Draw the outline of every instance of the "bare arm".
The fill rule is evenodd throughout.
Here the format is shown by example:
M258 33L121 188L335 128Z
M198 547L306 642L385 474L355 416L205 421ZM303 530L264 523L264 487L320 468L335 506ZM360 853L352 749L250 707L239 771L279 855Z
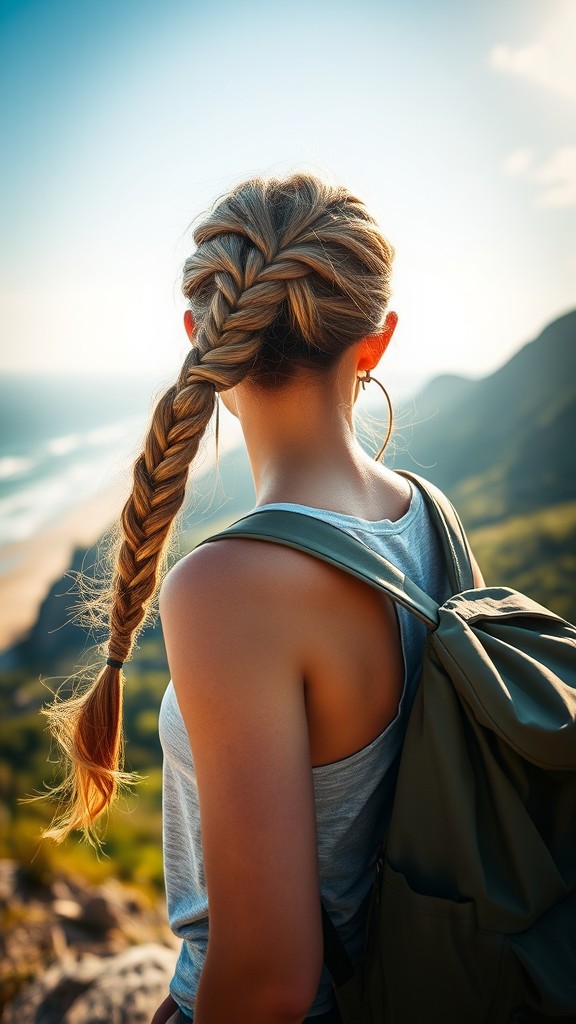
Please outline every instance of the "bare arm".
M258 544L228 542L199 550L181 562L166 580L161 595L161 615L172 677L193 750L199 793L204 860L209 902L210 925L208 951L196 998L195 1017L196 1024L228 1024L234 1020L248 1020L253 1024L289 1024L303 1020L316 992L322 964L322 945L313 793L302 674L297 655L298 642L285 620L278 573ZM277 552L272 559L287 557Z

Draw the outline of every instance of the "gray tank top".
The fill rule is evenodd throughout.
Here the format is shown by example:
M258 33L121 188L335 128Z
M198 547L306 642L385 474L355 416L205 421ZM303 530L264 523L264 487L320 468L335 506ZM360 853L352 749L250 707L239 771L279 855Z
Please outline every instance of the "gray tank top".
M312 769L316 806L319 873L322 899L354 962L358 961L362 953L367 904L378 845L391 812L397 764L409 712L420 675L426 626L406 610L397 608L405 669L404 689L395 720L367 746L343 760ZM202 857L197 787L191 749L172 683L168 685L160 708L159 728L164 757L163 780L163 835L165 880L169 921L173 932L183 940L171 988L172 996L188 1016L193 1018L195 994L207 947L208 931L208 904ZM414 488L409 509L400 520L375 522L319 509L290 504L259 506L299 511L337 525L389 559L440 604L451 595L440 547L420 492ZM324 1013L334 1005L329 974L324 969L316 999L309 1015Z

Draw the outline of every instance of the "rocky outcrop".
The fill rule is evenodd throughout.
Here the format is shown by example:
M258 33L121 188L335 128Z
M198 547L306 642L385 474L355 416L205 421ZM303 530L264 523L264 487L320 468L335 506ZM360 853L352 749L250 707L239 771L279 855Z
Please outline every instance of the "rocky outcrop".
M46 970L37 980L23 989L4 1010L4 1024L148 1024L158 1006L166 996L173 971L176 955L174 951L157 944L147 944L130 948L119 954L106 957L85 954L78 959L69 954Z
M2 923L0 985L2 1024L146 1024L166 995L177 953L177 942L167 926L164 904L110 878L101 886L90 886L79 879L60 875L43 884L31 884L25 872L14 861L1 861L0 866L0 919Z

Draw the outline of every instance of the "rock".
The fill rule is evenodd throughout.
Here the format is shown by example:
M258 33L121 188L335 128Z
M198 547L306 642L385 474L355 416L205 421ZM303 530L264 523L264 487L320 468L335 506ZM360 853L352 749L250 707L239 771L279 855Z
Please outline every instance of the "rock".
M65 919L76 920L80 918L83 912L80 903L74 900L68 899L57 899L53 901L52 908L54 914Z
M21 991L5 1009L4 1024L148 1024L158 1006L168 993L168 986L174 971L176 952L158 944L148 944L130 948L113 957L98 957L87 955L78 960L69 955L51 966L42 977Z
M66 1013L76 998L84 992L99 976L104 968L104 961L95 956L87 955L76 961L71 955L54 964L37 977L35 981L24 987L5 1008L3 1016L3 1024L53 1024L64 1021Z
M148 1024L158 1006L168 993L169 983L173 975L176 958L174 952L162 946L150 945L131 948L115 958L114 963L109 965L100 977L73 1005L65 1019L65 1024Z
M105 895L99 894L91 897L85 902L82 912L82 920L84 925L92 930L105 932L113 928L118 927L121 922L121 914L120 909Z
M68 900L77 901L78 895L78 886L74 887L72 883L68 878L61 876L57 876L50 882L50 894L53 901L60 900Z
M100 998L101 973L104 968L119 993L121 986L114 971L121 969L121 955L129 956L124 965L128 979L121 984L136 985L133 977L137 964L143 965L144 988L126 997L130 1003L132 1016L120 1017L120 996L116 999L114 1020L139 1021L140 1006L154 990L154 977L158 980L158 1004L164 999L180 943L168 927L164 901L111 878L97 887L74 875L53 875L45 884L31 878L30 871L13 860L0 861L0 1019L20 1024L67 1020L67 1012L83 1014L83 997Z

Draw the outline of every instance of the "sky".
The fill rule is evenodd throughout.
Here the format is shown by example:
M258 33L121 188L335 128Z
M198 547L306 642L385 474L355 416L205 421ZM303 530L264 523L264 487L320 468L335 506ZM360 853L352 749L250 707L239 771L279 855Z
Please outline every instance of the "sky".
M84 374L152 371L164 379L175 375L186 350L179 279L182 262L192 246L190 224L233 184L256 173L282 175L298 168L321 172L351 188L366 201L397 250L391 307L399 313L399 326L386 359L387 373L400 381L450 371L479 377L494 370L553 319L576 305L576 4L573 0L354 0L245 0L241 3L211 0L0 0L0 137L4 154L0 170L0 370Z

